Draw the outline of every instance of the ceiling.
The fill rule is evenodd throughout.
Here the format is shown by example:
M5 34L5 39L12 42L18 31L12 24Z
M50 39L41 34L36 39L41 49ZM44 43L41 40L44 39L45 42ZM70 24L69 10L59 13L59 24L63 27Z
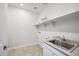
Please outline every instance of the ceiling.
M49 4L45 3L22 3L24 4L20 3L9 3L8 6L11 7L16 7L25 9L30 11L39 13L40 12Z

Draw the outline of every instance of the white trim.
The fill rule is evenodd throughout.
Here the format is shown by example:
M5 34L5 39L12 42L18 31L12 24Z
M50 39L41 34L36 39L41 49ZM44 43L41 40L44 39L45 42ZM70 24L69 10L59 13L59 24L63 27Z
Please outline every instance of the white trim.
M7 48L9 49L7 50L15 49L19 48L26 47L39 44L40 43L34 43L32 44L24 45L16 47Z

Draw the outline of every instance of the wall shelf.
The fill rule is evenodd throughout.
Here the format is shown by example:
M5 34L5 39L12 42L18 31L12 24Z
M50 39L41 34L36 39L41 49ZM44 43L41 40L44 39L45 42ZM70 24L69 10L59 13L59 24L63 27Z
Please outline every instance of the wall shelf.
M67 19L79 17L79 11L75 12L74 12L63 16L52 19L44 21L44 22L33 25L37 27L38 27L38 26L46 24L53 23Z

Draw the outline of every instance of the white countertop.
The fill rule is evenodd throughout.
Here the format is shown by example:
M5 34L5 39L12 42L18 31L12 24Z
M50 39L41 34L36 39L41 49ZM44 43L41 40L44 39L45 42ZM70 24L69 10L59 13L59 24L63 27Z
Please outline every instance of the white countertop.
M47 41L42 41L45 43L50 46L54 48L62 53L63 53L67 55L72 56L76 55L74 54L75 52L76 53L75 51L73 54L73 51L72 54L69 50L66 50L59 47Z

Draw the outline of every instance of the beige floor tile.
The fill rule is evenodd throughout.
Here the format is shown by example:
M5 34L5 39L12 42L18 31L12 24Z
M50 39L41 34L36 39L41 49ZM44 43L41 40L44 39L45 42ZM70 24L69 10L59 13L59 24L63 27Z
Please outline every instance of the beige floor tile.
M43 54L43 50L41 46L37 44L38 45L35 45L27 47L23 47L15 49L9 49L8 51L8 55L11 56L42 56Z

